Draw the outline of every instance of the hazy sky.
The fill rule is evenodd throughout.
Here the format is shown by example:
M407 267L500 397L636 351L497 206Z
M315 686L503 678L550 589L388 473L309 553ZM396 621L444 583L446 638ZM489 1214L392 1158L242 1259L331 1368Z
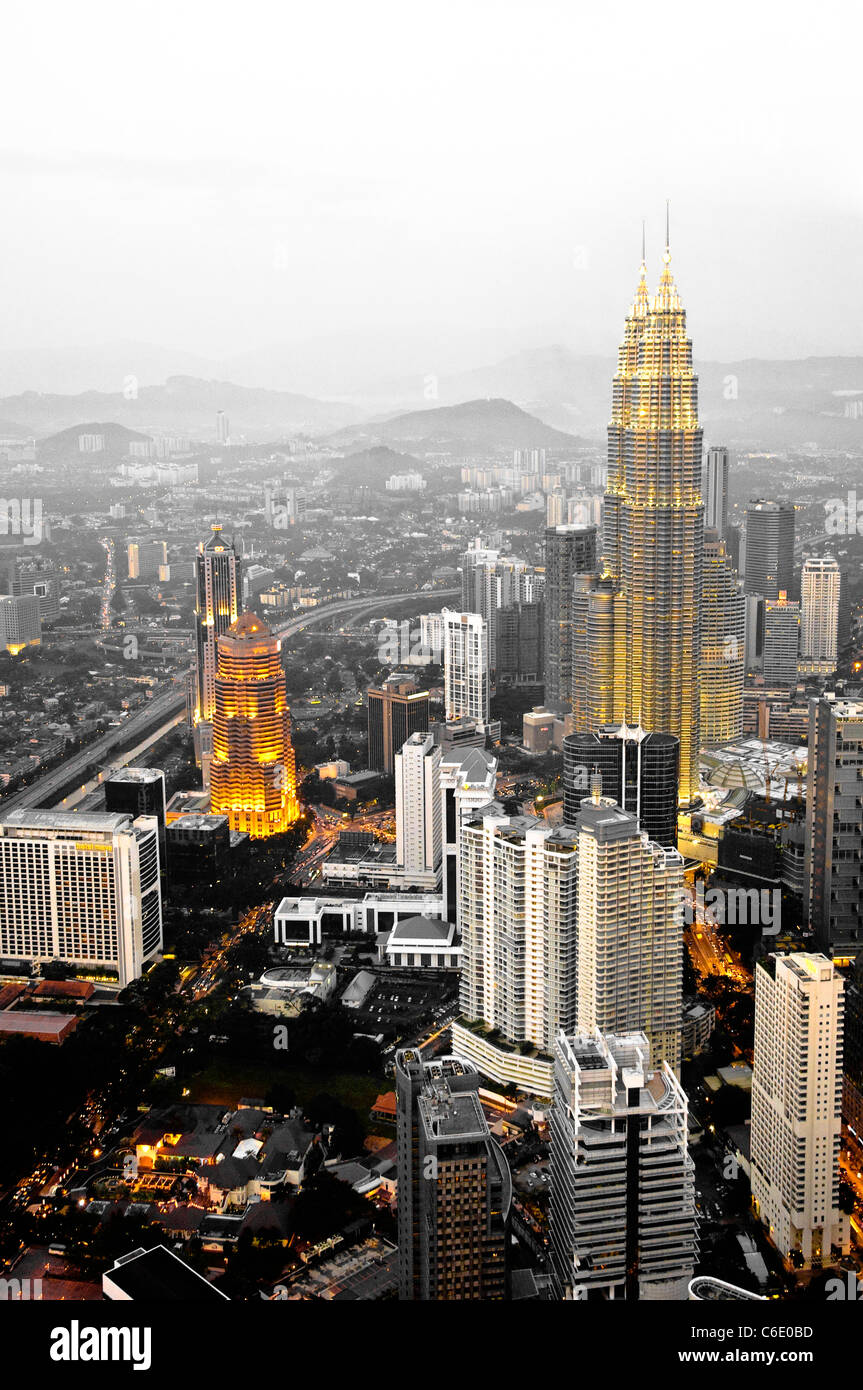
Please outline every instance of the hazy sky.
M860 166L859 70L863 24L854 6L749 3L586 6L578 0L298 3L35 3L5 14L0 171L3 191L0 350L137 340L220 358L279 343L364 373L434 372L487 363L519 349L561 342L586 353L613 351L636 278L642 215L647 218L651 280L657 277L666 197L672 199L672 250L698 357L863 353L863 181Z

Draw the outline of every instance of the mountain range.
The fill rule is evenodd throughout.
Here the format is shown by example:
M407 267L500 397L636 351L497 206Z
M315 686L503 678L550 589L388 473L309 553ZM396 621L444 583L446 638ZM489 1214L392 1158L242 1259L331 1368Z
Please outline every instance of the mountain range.
M566 446L574 435L601 440L608 420L615 363L611 357L582 355L558 345L524 351L492 364L436 377L404 377L361 383L347 375L339 399L325 399L295 391L287 374L282 389L272 389L297 356L274 349L269 371L265 367L266 353L246 354L230 363L246 384L201 358L130 344L83 353L74 364L63 354L22 354L11 368L9 352L0 354L0 390L11 381L113 382L113 389L39 392L32 389L0 397L0 432L46 435L94 419L119 422L131 429L173 431L212 440L217 409L226 412L233 439L265 441L300 433L322 436L349 449L383 444L414 451L418 438L444 451L460 442ZM863 357L812 357L784 360L750 359L725 363L695 360L705 441L752 449L792 449L801 445L854 450L863 448ZM536 428L498 406L496 421L468 417L481 401L497 401L536 418L552 432L539 440ZM146 379L167 362L183 359L190 369L154 383ZM456 404L466 410L456 421L444 413ZM264 387L249 379L255 371L268 381ZM509 424L513 432L502 439L497 430Z

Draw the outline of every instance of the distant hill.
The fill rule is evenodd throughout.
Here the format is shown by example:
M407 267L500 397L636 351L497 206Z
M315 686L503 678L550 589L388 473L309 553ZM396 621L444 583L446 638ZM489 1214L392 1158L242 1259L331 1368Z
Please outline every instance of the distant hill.
M39 441L37 451L40 459L65 458L79 451L79 437L86 434L101 434L104 439L104 455L122 457L128 454L129 444L134 441L146 441L149 436L109 421L92 421L78 424ZM82 458L92 458L100 455L81 453Z
M846 411L846 402L863 399L863 357L815 357L786 360L750 359L724 363L699 360L696 354L695 369L699 377L699 413L710 442L790 449L808 442L834 448L863 448L863 416ZM520 353L497 363L452 376L441 376L438 382L439 399L445 404L479 395L502 396L554 428L603 439L610 412L612 381L617 365L612 357L583 356L559 345ZM401 383L406 403L417 392L416 383ZM400 384L392 382L389 388L398 396Z
M81 420L94 419L122 424L128 428L189 434L204 440L215 440L217 410L225 411L233 440L275 441L290 435L327 433L363 418L364 411L354 406L322 401L290 393L242 387L231 383L185 376L172 376L163 385L135 387L134 381L116 393L86 392L75 396L47 395L30 392L0 400L0 412L19 422L24 432L42 436L80 427Z
M332 459L330 466L337 475L341 475L340 480L353 486L363 485L381 491L385 489L386 482L392 474L422 470L421 461L414 456L399 452L387 446L382 445L352 451L340 459Z
M381 445L409 450L416 455L444 452L461 453L485 449L527 447L567 448L578 442L575 438L544 423L505 398L470 400L457 405L436 407L350 427L329 438L329 443L346 447L370 448Z

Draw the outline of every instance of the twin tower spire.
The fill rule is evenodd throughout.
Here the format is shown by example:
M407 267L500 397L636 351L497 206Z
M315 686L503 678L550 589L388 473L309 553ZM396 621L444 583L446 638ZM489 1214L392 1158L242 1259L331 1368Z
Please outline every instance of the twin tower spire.
M665 310L679 310L681 306L678 294L670 268L671 255L670 248L670 205L667 201L666 208L665 246L663 254L663 266L657 293L651 298L647 282L646 235L646 223L642 219L642 253L638 283L631 316L637 319L646 318L651 311L658 312Z

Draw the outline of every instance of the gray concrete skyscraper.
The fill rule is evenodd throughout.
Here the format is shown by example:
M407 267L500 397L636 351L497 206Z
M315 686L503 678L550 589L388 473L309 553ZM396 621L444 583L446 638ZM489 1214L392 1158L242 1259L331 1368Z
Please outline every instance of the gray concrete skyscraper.
M226 632L239 615L242 595L242 561L233 541L225 539L221 525L214 524L209 538L199 544L195 562L196 590L195 627L196 637L196 660L193 717L196 733L196 748L204 774L204 783L208 785L212 746L212 722L215 706L215 688L218 638Z
M495 1301L507 1298L507 1238L512 1186L508 1164L491 1134L477 1094L480 1080L476 1070L458 1057L441 1057L426 1061L417 1049L403 1049L395 1055L397 1111L399 1298L404 1301Z
M547 528L545 534L545 563L546 567L544 660L545 664L545 703L551 708L572 706L573 626L576 575L595 570L597 559L597 530L596 526L562 525Z
M704 466L703 492L705 501L705 526L716 531L721 538L725 537L728 524L728 500L729 450L721 445L708 448Z
M747 505L744 570L744 590L747 595L760 594L767 600L776 601L783 590L790 598L793 588L794 562L795 515L793 505L756 498Z
M746 642L746 601L722 540L716 530L706 530L705 537L701 619L702 632L700 687L701 693L701 737L703 745L716 745L738 739L742 735Z
M818 949L839 960L859 956L863 939L863 899L860 878L863 855L863 807L861 803L861 779L863 775L863 702L824 698L810 701L809 752L804 881L809 920Z

